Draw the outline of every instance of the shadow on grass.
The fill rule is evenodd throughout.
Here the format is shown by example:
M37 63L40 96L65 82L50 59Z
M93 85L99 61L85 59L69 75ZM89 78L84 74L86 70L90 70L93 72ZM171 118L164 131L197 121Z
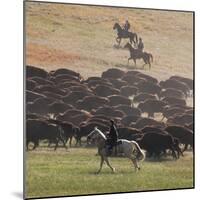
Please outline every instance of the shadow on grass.
M161 162L172 161L173 162L178 160L179 159L175 159L171 157L167 157L153 158L147 158L149 157L145 158L145 161L148 162Z
M129 64L130 65L126 64L115 64L115 67L122 68L130 69L134 70L132 69L136 70L134 69L143 70L147 70L145 68L136 66Z
M124 47L117 44L114 44L113 47L115 49L120 49L125 50Z

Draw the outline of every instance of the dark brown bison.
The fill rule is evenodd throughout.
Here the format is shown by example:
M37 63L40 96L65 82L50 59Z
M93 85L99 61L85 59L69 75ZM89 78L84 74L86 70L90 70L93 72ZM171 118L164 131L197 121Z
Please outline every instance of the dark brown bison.
M143 128L139 130L144 134L148 132L154 132L163 134L167 134L167 132L166 132L162 129L157 127L151 126L146 126Z
M168 105L180 105L185 106L186 105L186 101L183 99L181 99L173 97L166 97L161 100L168 103Z
M145 79L144 79L140 77L128 75L124 75L126 76L122 77L122 80L127 82L128 85L132 86L136 85L140 82L145 82Z
M141 81L143 82L138 83L137 88L138 86L139 92L144 93L155 94L159 95L161 90L161 87L157 84L151 82L145 81Z
M95 115L105 115L109 117L117 117L121 118L125 116L125 113L124 112L114 108L110 106L104 106L99 108L95 111L91 113Z
M112 96L108 96L109 102L110 100L109 105L114 106L121 105L119 104L131 106L131 100L126 97L119 95L110 95Z
M132 122L131 127L138 128L136 129L141 129L145 127L146 126L152 126L160 128L164 128L165 126L166 125L162 122L160 122L150 118L140 118L136 121L137 122L133 124Z
M188 145L191 145L192 149L194 145L194 138L193 131L192 131L189 129L185 127L181 126L173 125L175 126L169 126L165 128L165 132L166 131L174 137L178 138L180 142L181 143L185 145L185 146L183 150L184 152L187 149Z
M141 110L139 108L135 108L130 106L124 105L117 105L119 106L115 106L114 108L123 112L127 115L130 115L141 116Z
M157 100L157 97L155 95L147 93L140 93L134 97L133 101L136 102L142 102L149 99L156 100Z
M120 79L112 79L110 78L109 80L113 87L117 89L119 89L124 86L127 86L127 82Z
M85 124L90 123L99 123L103 124L107 126L110 126L110 120L106 120L101 118L96 117L93 117L89 118L86 122L82 122Z
M45 91L40 94L42 94L46 96L48 98L55 99L55 102L57 100L58 101L62 101L62 98L65 96L61 95L51 92Z
M175 124L184 126L190 123L193 123L194 117L193 115L183 114L181 115L176 115L172 117L168 118L167 123L170 124Z
M27 103L27 111L32 112L30 113L35 113L43 115L47 115L49 112L49 104L53 103L54 101L55 100L50 98L44 97L46 98L39 98L32 102Z
M68 122L70 122L74 124L75 126L79 127L80 125L81 124L86 121L88 121L91 117L91 115L86 113L82 113L84 114L80 114L73 116L69 119L68 118Z
M102 85L106 86L111 87L113 86L111 82L110 81L96 80L90 80L87 84L89 88L92 88L90 89L97 87L98 85Z
M74 91L72 93L71 91L68 95L64 96L62 100L64 101L62 102L66 102L65 103L73 105L73 106L77 104L76 103L78 100L82 100L84 97L89 96L93 96L93 94L88 92L84 92Z
M68 92L62 89L58 88L54 86L48 85L40 85L34 88L34 92L36 92L41 93L46 91L49 92L57 94L62 95L62 96L67 95Z
M124 86L120 88L120 94L123 96L130 97L128 96L136 95L138 91L138 88L133 86Z
M33 66L27 65L26 68L26 78L34 77L35 76L43 78L47 78L48 77L48 73L43 69Z
M48 85L55 86L54 82L48 79L40 77L35 76L28 79L34 81L38 84L36 85Z
M63 74L70 75L80 78L81 77L80 74L72 70L64 68L60 68L60 69L55 70L57 71L51 71L50 74L54 76L61 75L65 75Z
M106 115L102 114L93 114L92 118L96 118L105 120L109 120L110 122L110 117Z
M179 90L172 88L168 88L163 90L162 90L159 95L160 98L169 97L173 97L181 99L185 98L185 97L184 93L180 90Z
M84 86L88 88L88 87L84 85L79 83L80 82L65 80L64 80L61 82L56 84L57 87L61 89L67 88L68 90L69 87L76 86L80 86L84 87Z
M132 71L128 71L127 70L126 75L135 76L141 73L141 72L134 70L130 70Z
M125 72L119 69L115 68L112 68L108 69L109 70L103 72L101 76L103 78L115 78L113 79L122 78L120 77L124 76Z
M66 143L68 142L69 139L69 144L71 148L72 143L72 139L73 137L76 133L76 128L73 124L69 122L65 122L53 119L48 119L48 122L54 124L55 124L62 127L63 131L64 141L65 141L65 145L66 147Z
M129 127L120 127L122 128L117 128L118 134L118 138L121 139L133 140L135 139L134 136L136 134L142 134L140 133L142 132L137 129Z
M172 155L174 159L178 158L178 154L177 156L175 151L176 147L176 144L173 137L171 135L158 133L156 132L146 132L143 137L139 139L137 139L137 141L141 148L146 150L151 158L151 156L159 157L160 156L162 152L166 152L168 149L172 151Z
M109 103L109 99L104 97L94 96L87 96L82 99L84 100L80 100L76 102L76 107L79 109L83 109L90 112L93 109L97 109L102 106L110 104Z
M71 117L78 115L83 114L86 112L76 109L69 109L67 110L62 114L59 116L59 120L63 119L61 120L65 121L68 121L68 119L73 118Z
M26 123L26 145L27 149L30 142L34 143L34 145L33 149L34 149L39 145L39 141L41 140L45 140L45 139L49 141L49 143L54 143L56 144L55 149L55 151L58 146L59 141L62 141L64 145L65 142L64 141L63 129L59 126L54 124L51 124L47 122L42 120L32 119L28 119Z
M88 81L98 81L107 82L108 80L101 77L94 76L90 76L92 77L89 77L85 80L82 81L83 84L88 83L90 82Z
M112 95L116 95L114 94L118 95L119 94L119 90L117 89L115 89L111 87L103 85L97 85L93 90L93 91L97 96L106 97Z
M138 107L142 112L144 112L148 113L149 118L150 117L154 117L154 113L162 113L164 109L167 104L166 102L158 100L153 100L149 99L151 100L147 100L139 104Z
M26 90L28 90L33 91L36 86L37 86L37 82L33 80L29 79L27 79L26 82Z
M51 104L49 104L49 112L53 114L56 114L63 113L67 110L73 109L73 106L69 104L58 102L54 102Z
M155 78L149 75L141 73L138 73L136 76L144 79L149 82L156 84L158 83L158 80Z
M190 109L186 110L184 114L193 115L194 115L194 109Z
M178 107L174 107L168 106L170 107L166 107L163 112L163 117L162 121L164 118L168 118L167 119L176 115L179 115L185 112L186 111L182 108Z
M80 82L80 81L79 77L67 74L58 74L60 75L56 75L54 78L54 82L57 83L63 82L63 80L71 81Z
M194 132L194 123L192 123L194 122L190 123L184 126Z
M27 90L26 89L26 94L25 99L26 97L26 102L32 102L39 98L45 98L46 96L42 94L39 94L39 93Z
M193 81L192 79L179 76L172 76L168 79L174 79L184 83L191 89L189 90L193 90L194 83L194 79Z
M124 117L121 119L121 122L124 127L125 126L130 126L131 123L134 123L141 117L137 115L128 115Z
M71 86L67 88L69 91L73 91L86 92L92 93L92 89L91 91L86 85L83 85L79 84L81 85Z
M187 98L188 95L190 90L188 86L184 83L173 79L169 79L165 81L160 81L160 85L163 89L172 88L179 90L180 90L184 93Z

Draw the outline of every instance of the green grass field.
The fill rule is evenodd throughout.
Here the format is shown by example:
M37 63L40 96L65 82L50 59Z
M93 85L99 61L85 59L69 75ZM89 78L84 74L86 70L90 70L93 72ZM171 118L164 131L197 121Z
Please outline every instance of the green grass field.
M29 152L27 154L27 177L26 181L27 189L26 193L28 197L37 197L65 195L67 196L100 193L131 192L130 191L158 190L163 189L186 188L193 187L193 158L191 153L186 153L185 156L176 161L168 157L160 161L145 161L141 163L141 171L135 172L130 160L123 158L110 158L111 165L116 168L116 173L112 173L110 169L104 164L104 166L101 173L97 175L95 173L99 166L99 157L95 155L97 151L92 148L72 148L67 151L61 148L56 151L52 149L43 147L35 151Z

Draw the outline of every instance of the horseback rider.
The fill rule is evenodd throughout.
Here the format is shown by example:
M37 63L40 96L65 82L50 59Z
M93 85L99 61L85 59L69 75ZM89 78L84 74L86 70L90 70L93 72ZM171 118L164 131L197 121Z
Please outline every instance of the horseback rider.
M143 52L144 46L141 36L139 39L138 50L141 50L139 51Z
M124 26L124 31L127 32L128 32L128 31L130 28L130 24L127 19Z
M109 132L107 136L107 143L106 147L108 155L109 154L113 153L112 152L113 147L117 144L118 134L116 126L113 120L110 120L111 123Z

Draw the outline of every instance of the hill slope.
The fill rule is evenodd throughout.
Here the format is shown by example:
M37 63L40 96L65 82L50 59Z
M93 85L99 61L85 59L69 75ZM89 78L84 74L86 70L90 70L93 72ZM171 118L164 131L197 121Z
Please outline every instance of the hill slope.
M162 11L121 8L79 6L63 4L36 3L26 2L26 52L27 64L35 65L46 69L51 70L61 67L67 67L79 72L86 77L93 75L100 75L101 72L111 67L119 67L126 70L134 68L132 61L127 67L127 59L129 55L128 51L121 48L116 48L116 40L115 42L116 32L112 29L115 22L122 24L127 18L131 25L131 30L135 32L144 39L145 51L153 53L154 61L151 72L146 65L145 72L161 79L165 79L174 74L192 78L193 72L193 32L192 13ZM143 62L138 60L138 69L142 66ZM128 40L122 40L122 46L125 45Z

